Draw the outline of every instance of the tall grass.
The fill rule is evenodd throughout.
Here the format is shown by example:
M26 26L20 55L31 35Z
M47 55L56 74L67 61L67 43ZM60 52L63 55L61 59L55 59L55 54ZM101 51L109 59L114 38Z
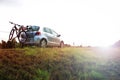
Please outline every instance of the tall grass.
M120 78L120 71L119 73L120 67L119 68L120 65L119 61L120 59L120 54L119 56L120 51L119 49L103 50L95 48L45 48L29 47L25 47L27 48L19 49L20 48L14 49L8 49L0 50L0 80L119 80Z

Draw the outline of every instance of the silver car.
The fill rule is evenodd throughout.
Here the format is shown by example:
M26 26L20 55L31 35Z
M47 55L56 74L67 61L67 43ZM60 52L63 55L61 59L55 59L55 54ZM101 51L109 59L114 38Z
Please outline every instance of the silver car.
M57 33L53 30L47 27L32 26L29 26L28 30L26 31L27 37L27 38L24 44L32 45L36 45L42 47L52 46L56 46L63 47L64 45L63 39L62 41L60 38L61 35Z

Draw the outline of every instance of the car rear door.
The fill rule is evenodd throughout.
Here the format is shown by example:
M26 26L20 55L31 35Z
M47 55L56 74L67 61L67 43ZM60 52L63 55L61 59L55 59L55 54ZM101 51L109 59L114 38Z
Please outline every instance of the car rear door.
M51 29L50 29L46 27L44 27L43 30L45 33L44 34L47 38L50 44L51 43L53 42L53 37Z

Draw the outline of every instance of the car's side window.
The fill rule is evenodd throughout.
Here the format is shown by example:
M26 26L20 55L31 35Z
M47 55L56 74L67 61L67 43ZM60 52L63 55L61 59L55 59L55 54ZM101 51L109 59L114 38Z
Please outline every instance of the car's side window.
M52 34L56 36L59 35L53 30L52 29Z
M44 28L44 30L43 28L44 32L46 32L52 34L51 30L48 28Z

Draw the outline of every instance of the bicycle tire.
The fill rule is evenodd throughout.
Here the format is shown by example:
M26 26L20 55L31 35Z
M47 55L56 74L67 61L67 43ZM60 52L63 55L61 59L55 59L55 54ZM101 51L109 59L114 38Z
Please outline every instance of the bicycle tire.
M27 38L27 33L24 31L20 31L18 35L18 37L19 43L24 44L26 42Z
M14 34L14 30L13 28L10 32L9 36L9 40L12 40Z

